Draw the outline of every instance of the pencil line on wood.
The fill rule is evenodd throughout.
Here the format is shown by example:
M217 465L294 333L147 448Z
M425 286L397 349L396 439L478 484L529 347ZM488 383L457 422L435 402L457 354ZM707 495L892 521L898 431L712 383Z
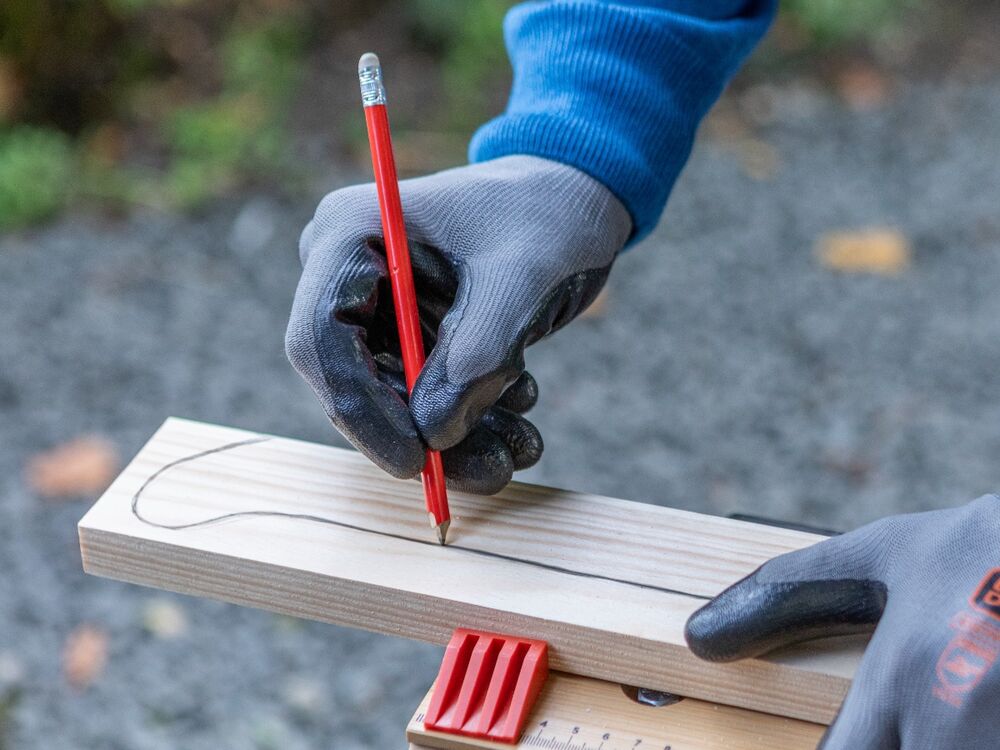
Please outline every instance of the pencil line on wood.
M315 522L335 526L349 530L439 548L438 541L424 540L390 532L365 527L326 517L308 514L258 510L234 511L194 522L178 524L165 524L151 520L142 514L139 506L144 492L168 471L176 467L209 456L268 441L270 437L256 437L225 444L176 459L159 468L143 482L132 497L131 510L136 519L145 524L157 528L175 531L202 527L238 518L261 517L276 517ZM708 601L711 597L697 595L682 591L578 570L481 549L448 544L445 549L478 556L518 563L550 571L583 578L611 582L643 589Z

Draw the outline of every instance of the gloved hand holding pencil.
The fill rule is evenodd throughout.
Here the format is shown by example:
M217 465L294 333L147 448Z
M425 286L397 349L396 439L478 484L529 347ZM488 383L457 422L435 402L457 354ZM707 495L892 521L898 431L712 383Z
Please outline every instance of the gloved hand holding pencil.
M595 297L625 242L636 242L651 231L690 152L699 121L768 26L776 0L652 0L640 2L576 2L526 3L511 9L503 26L515 78L506 112L477 130L470 146L471 165L399 183L427 353L426 365L407 404L392 317L375 186L353 186L327 195L300 239L302 273L286 338L288 356L313 389L336 427L380 467L401 478L417 475L426 447L441 450L450 487L481 493L497 492L515 471L537 462L543 446L539 433L522 415L537 399L535 382L524 370L523 349L571 320Z
M424 462L424 445L442 450L449 486L479 493L495 493L510 480L512 472L535 464L542 452L542 440L536 428L522 416L537 400L536 382L524 370L524 348L573 319L595 298L633 227L628 211L607 188L575 168L533 156L510 156L399 183L428 358L408 405L381 238L382 230L374 185L353 186L327 195L302 235L299 246L303 270L286 338L286 349L295 367L310 384L336 427L377 464L399 478L416 476Z

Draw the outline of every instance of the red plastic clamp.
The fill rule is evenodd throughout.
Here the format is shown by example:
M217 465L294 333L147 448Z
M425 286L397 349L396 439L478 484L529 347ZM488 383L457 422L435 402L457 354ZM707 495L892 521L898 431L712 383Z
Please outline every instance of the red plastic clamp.
M547 642L462 629L456 629L447 648L424 720L425 727L430 730L509 743L515 743L548 675Z

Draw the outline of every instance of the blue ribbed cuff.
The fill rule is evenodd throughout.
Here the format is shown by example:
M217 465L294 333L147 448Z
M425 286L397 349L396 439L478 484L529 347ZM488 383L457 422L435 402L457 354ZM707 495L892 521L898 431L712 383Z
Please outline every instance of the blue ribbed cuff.
M703 16L694 15L692 0L665 1L656 6L572 0L524 3L511 10L504 21L505 38L515 74L507 112L478 129L469 147L470 161L482 161L514 154L530 154L572 165L605 184L629 209L635 226L631 244L650 232L660 217L672 187L691 150L697 126L737 68L765 31L774 12L775 0L702 0Z

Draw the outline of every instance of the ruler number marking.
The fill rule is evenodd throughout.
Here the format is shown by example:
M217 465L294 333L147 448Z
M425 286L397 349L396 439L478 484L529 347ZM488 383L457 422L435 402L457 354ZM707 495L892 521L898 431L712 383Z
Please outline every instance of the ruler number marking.
M523 732L518 739L519 745L542 748L549 750L624 750L625 746L616 744L607 745L613 741L613 732L607 732L601 733L599 744L592 745L586 739L577 741L584 733L584 727L580 725L566 726L562 731L568 731L568 735L563 735L566 739L559 739L560 729L557 722L554 726L548 718L537 723L537 730L529 735L527 731ZM672 750L672 744L659 745L658 743L649 744L649 738L633 738L624 740L628 744L628 750L641 750L645 748L653 749L653 745L664 750ZM424 720L424 713L419 713L415 719L419 722ZM546 729L554 733L548 735Z

